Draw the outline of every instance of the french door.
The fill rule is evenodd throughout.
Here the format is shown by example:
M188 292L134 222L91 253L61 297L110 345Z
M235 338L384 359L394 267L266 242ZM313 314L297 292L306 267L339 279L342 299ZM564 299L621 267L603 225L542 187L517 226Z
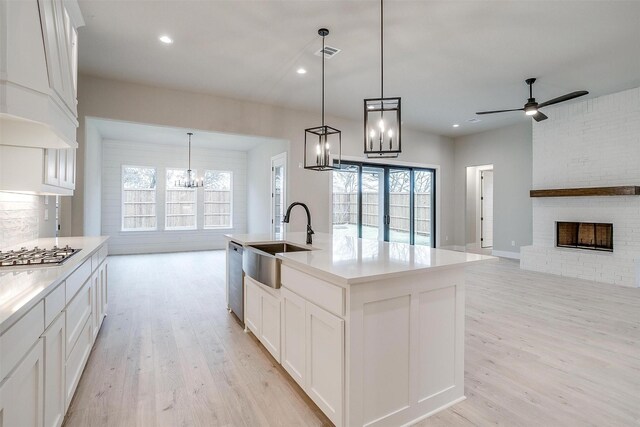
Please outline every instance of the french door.
M349 162L343 162L341 170L333 172L333 235L349 235L362 238L430 246L435 247L435 171L432 169Z

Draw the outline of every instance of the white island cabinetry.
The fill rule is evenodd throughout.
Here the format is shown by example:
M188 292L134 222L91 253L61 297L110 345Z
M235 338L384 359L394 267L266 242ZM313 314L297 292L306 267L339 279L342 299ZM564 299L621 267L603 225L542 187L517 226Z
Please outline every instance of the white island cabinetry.
M272 289L245 276L245 324L324 413L337 426L379 426L411 424L464 399L464 265L494 259L486 256L344 237L337 237L316 233L313 245L305 245L305 233L291 233L281 239L310 250L277 254L281 264L281 289ZM276 340L266 338L265 321L274 327L273 314L265 315L265 295L269 302L269 310L280 310L280 346L274 351ZM247 246L279 240L258 235L228 235L229 239Z
M85 366L97 333L106 314L107 264L107 238L101 237L83 238L39 239L22 245L45 247L70 245L81 250L59 266L0 270L0 394L0 426L39 427L60 427L62 423Z

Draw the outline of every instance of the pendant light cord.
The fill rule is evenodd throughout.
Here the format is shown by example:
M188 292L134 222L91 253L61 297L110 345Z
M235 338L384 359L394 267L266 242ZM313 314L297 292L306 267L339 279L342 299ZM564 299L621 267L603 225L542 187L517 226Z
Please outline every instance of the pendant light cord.
M380 42L381 64L381 99L384 98L384 91L383 87L384 77L384 55L383 32L383 22L384 18L383 11L383 0L380 0Z
M325 122L325 37L323 34L322 39L322 125L324 128Z
M191 139L192 133L188 133L189 138L188 151L188 169L190 172L191 168L191 162L190 164L191 156ZM188 179L190 179L189 177Z

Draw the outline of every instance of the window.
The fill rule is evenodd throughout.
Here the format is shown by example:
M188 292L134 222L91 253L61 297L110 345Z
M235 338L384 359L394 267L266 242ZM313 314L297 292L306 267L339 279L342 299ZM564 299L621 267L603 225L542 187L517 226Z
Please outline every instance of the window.
M204 177L204 228L208 229L217 228L232 228L232 172L226 171L218 171L206 170Z
M196 207L197 197L196 188L190 188L178 187L174 184L179 180L183 181L187 179L186 169L167 169L166 172L165 230L192 230L196 229Z
M156 169L151 167L122 166L122 222L121 227L122 231L138 231L155 230L157 227L156 204Z
M343 162L340 170L333 172L333 234L396 242L435 246L435 211L434 207L435 171L431 169L363 163Z

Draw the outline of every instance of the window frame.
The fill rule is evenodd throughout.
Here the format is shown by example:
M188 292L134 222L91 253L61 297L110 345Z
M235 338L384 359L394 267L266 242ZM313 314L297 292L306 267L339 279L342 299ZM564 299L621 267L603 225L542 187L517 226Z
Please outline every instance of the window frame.
M164 214L165 220L164 227L164 231L193 231L198 230L198 192L196 187L190 189L178 187L169 187L167 184L167 175L169 170L176 170L178 171L183 170L186 174L186 169L173 167L165 167L164 181L165 185L164 198ZM169 191L193 191L195 198L193 203L194 207L194 225L187 227L170 227L166 224L169 216L181 216L179 215L169 215L167 207L168 203L177 203L175 202L167 202L168 198L167 195ZM194 175L197 175L197 170L193 169Z
M357 169L358 180L357 217L357 237L362 239L362 178L363 168L370 167L383 169L384 177L384 209L385 215L388 215L389 209L389 195L390 193L388 184L389 180L388 176L391 171L404 171L409 172L409 182L410 186L409 193L409 212L410 216L409 223L410 227L409 234L409 245L415 245L415 199L414 176L416 172L427 172L432 174L432 182L431 186L432 190L431 197L432 217L430 246L425 246L434 248L437 247L437 222L439 218L437 214L437 169L434 167L426 166L376 162L370 162L344 159L341 163L341 167L355 166ZM389 224L385 224L383 241L390 242ZM331 232L333 235L333 184L331 190ZM336 170L331 173L339 172L341 170Z
M158 168L154 166L128 165L123 164L121 167L120 179L121 211L120 215L121 221L121 225L120 232L130 233L133 232L141 232L158 231L158 184L157 175ZM155 194L154 198L155 210L156 226L152 228L125 228L124 224L125 214L125 198L124 196L125 192L123 175L126 168L153 169L156 177L156 184L153 190Z
M216 191L214 190L207 190L206 186L203 186L203 230L224 230L233 228L234 198L234 175L233 171L229 170L205 169L204 171L203 178L207 172L228 173L230 176L230 187L229 191L230 195L230 199L229 203L230 207L229 218L229 225L211 226L206 226L206 210L205 205L207 204L206 199L204 192L209 191Z

